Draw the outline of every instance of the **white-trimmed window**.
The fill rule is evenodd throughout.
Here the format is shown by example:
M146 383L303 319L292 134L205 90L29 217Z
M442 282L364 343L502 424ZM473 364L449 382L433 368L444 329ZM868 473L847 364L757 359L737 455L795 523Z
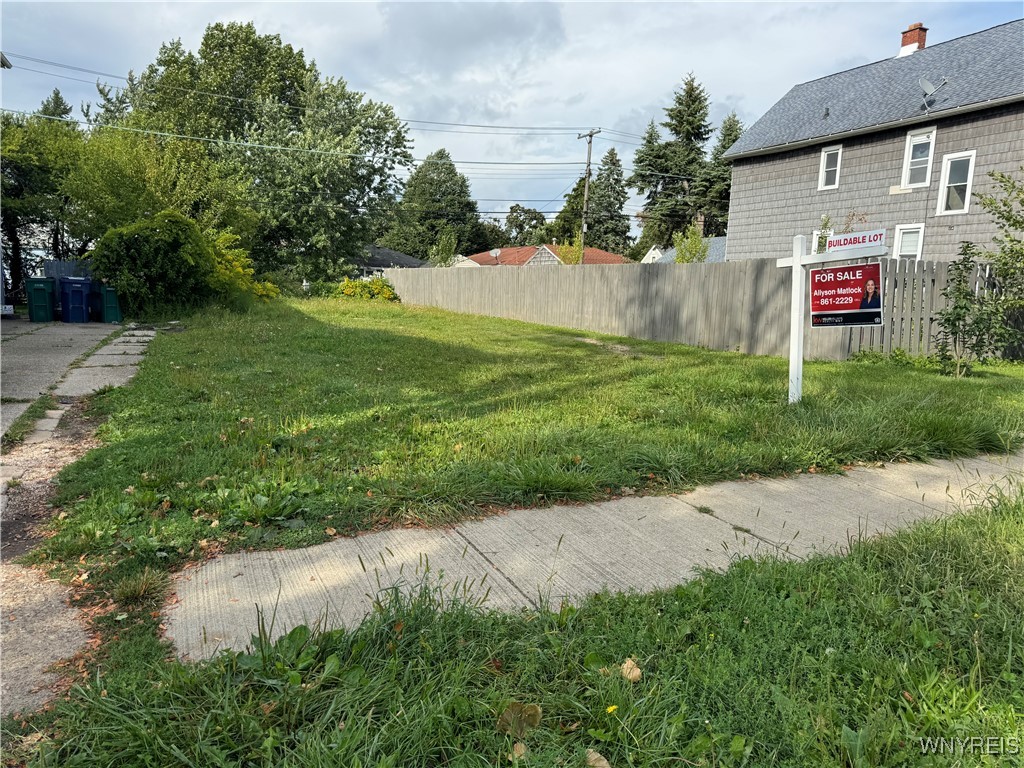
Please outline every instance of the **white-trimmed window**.
M908 189L926 187L930 185L932 163L935 141L936 127L925 128L909 131L907 135L903 168L901 182L901 186Z
M959 214L967 213L969 209L976 150L948 154L943 157L938 204L936 214L940 215Z
M818 190L826 190L838 188L841 162L842 148L841 144L823 148L821 152L819 175Z
M920 224L898 225L895 229L894 246L892 254L893 258L912 260L921 260L923 245L924 223Z

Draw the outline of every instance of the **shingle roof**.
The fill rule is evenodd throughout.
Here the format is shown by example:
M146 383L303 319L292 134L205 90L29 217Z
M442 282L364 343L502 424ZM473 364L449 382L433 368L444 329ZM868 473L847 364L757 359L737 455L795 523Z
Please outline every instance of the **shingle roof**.
M497 249L497 257L490 251L474 254L466 257L483 266L523 266L535 255L542 246L522 246ZM619 264L628 262L624 257L600 249L587 247L585 251L583 262L585 265L598 264ZM560 258L561 246L547 245L548 249L554 252Z
M410 268L429 266L430 263L394 250L376 245L367 245L366 254L361 263L368 267L379 268L401 267Z
M751 126L724 155L728 158L781 151L795 144L801 145L834 139L849 133L861 133L895 124L934 120L946 112L983 108L993 102L1005 102L1024 98L1024 20L1018 20L919 50L907 56L883 60L795 86L760 119ZM926 111L919 81L922 76L938 87L945 77L949 81L934 93Z
M705 260L708 263L717 263L726 261L726 242L727 238L724 236L716 237L705 237L704 241L708 248L707 256ZM654 259L652 263L674 263L676 256L676 247L671 247L664 250L661 256Z

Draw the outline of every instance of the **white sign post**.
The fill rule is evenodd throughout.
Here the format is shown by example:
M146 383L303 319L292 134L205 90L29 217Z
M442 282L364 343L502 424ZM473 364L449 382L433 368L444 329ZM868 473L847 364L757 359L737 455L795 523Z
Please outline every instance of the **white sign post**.
M828 251L823 254L807 253L807 237L799 234L793 238L793 257L775 260L779 268L791 267L792 274L789 373L789 390L788 403L798 403L802 396L803 355L805 304L806 267L811 264L886 256L889 252L885 245L885 229L828 237Z

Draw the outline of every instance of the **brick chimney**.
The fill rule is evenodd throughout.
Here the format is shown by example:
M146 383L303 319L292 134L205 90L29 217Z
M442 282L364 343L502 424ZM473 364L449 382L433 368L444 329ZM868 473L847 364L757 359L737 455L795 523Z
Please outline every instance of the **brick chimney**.
M910 55L916 51L925 48L926 42L926 35L928 30L922 23L918 22L910 25L906 30L902 32L901 47L897 57L901 57Z

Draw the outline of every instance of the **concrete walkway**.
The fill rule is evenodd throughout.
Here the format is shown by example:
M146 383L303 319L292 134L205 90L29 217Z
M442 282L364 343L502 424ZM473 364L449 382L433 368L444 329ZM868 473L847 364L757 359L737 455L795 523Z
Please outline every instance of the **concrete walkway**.
M58 681L57 674L47 671L53 663L73 655L87 640L79 610L68 606L69 588L25 566L4 562L0 564L0 643L4 658L4 670L0 680L0 715L33 711L54 695L52 688ZM3 393L6 398L10 389L33 399L57 382L54 394L66 401L108 386L121 386L135 374L141 356L155 332L130 329L95 352L80 365L64 374L70 364L119 328L108 325L88 324L17 325L3 328ZM20 527L7 503L7 484L40 474L40 452L52 457L55 444L53 435L70 406L62 402L56 410L46 412L20 446L0 457L0 524L6 534ZM7 404L3 405L5 430L9 426ZM33 482L50 483L52 478Z
M725 569L734 557L774 552L788 558L802 558L814 552L840 552L852 538L875 535L977 503L993 485L1005 486L1024 476L1024 453L964 460L858 469L843 476L803 475L785 479L720 483L681 495L625 498L596 504L520 510L442 530L392 530L296 550L241 553L222 556L180 574L176 586L178 602L169 612L168 631L182 657L205 658L222 648L243 649L257 630L256 604L275 619L275 636L300 623L312 623L325 614L332 626L356 624L365 616L380 588L417 583L427 569L454 593L487 596L487 605L505 609L536 606L541 599L554 604L608 588L615 591L646 590L669 587L691 579L699 568Z
M108 336L119 330L118 326L103 324L32 323L18 319L5 319L0 325L2 344L0 348L0 392L5 400L16 400L24 402L5 402L0 409L0 434L5 433L10 426L27 408L31 402L49 390L51 386L61 378L72 363Z

